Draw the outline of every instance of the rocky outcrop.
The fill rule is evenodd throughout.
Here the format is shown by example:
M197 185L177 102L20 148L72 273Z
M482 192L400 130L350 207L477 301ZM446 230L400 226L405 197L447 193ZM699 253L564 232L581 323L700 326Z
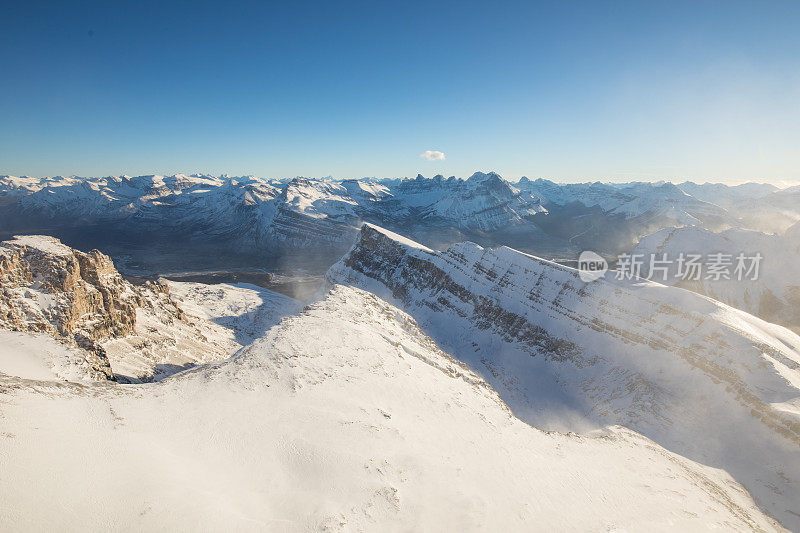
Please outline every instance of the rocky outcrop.
M86 253L70 249L54 238L25 236L0 244L0 280L4 295L0 303L0 324L9 329L42 331L66 337L80 333L89 339L98 340L125 335L133 331L135 324L135 308L142 300L121 277L108 257L96 250ZM32 305L24 299L32 299L41 305Z
M112 380L116 379L104 345L114 339L121 339L136 333L137 310L147 310L156 315L165 323L188 322L186 315L170 297L168 286L161 282L149 282L141 286L135 286L125 280L115 268L111 258L96 250L86 253L67 247L55 238L43 236L19 236L12 240L0 243L0 327L16 331L39 332L49 334L63 342L83 349L92 378Z

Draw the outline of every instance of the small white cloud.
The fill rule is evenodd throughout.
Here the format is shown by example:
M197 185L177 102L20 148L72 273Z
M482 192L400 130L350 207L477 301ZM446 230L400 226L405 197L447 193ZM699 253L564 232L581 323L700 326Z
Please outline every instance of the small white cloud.
M446 159L445 155L443 152L435 150L427 150L420 154L420 157L431 161L438 160L442 160Z

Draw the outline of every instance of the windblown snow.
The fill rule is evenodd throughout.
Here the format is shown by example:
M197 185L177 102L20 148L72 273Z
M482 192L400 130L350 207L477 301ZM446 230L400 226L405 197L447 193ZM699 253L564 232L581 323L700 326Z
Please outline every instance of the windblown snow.
M83 385L2 378L0 520L11 529L68 529L119 530L131 527L165 530L515 530L684 529L773 530L779 527L758 509L745 491L725 472L686 460L629 430L613 427L602 433L584 436L539 431L515 418L485 381L436 348L409 316L367 292L337 285L323 300L277 326L230 361L185 373L163 382L137 386Z

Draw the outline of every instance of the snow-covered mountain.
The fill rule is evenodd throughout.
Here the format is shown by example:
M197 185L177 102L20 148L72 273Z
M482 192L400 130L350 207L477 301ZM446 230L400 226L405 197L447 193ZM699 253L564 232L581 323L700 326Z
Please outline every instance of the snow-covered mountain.
M495 173L477 172L467 179L436 177L395 180L345 180L298 178L289 180L191 175L88 178L66 177L40 178L0 176L0 228L10 233L42 232L63 238L78 246L116 246L125 242L137 242L145 233L153 240L226 250L228 254L265 256L301 250L319 251L335 261L352 243L362 222L371 222L411 236L431 246L442 246L468 239L487 245L505 245L567 258L583 248L600 247L610 255L631 248L640 237L670 226L698 225L715 231L735 227L787 226L799 219L791 190L776 190L773 186L756 184L736 186L632 182L625 184L601 183L557 184L549 180L524 178L512 184ZM71 238L76 233L88 242ZM197 255L209 255L204 247Z
M445 179L440 174L428 180L419 174L415 180L403 180L394 188L398 206L406 217L412 214L422 220L439 221L470 229L489 231L520 223L527 217L546 212L540 199L526 192L521 191L504 180L496 173L485 173L477 172L465 181L453 177Z
M343 242L354 235L354 230L362 218L394 221L399 224L419 221L489 231L522 222L523 218L545 211L537 199L516 189L497 175L477 173L468 180L435 178L401 181L394 191L377 182L353 180L336 181L298 178L282 182L252 178L220 178L198 175L50 179L3 177L0 181L0 194L15 201L12 212L20 216L50 219L66 219L72 222L116 223L136 226L139 230L147 228L224 238L235 237L241 246L254 245L273 248L281 244L293 247Z
M547 199L546 205L564 206L573 203L578 203L588 207L596 207L611 215L618 215L626 219L642 217L669 219L684 225L703 224L723 225L734 223L735 217L718 205L701 199L668 182L637 182L621 184L595 182L559 185L542 178L532 181L524 177L518 183L519 187Z
M410 316L366 291L338 284L320 301L282 322L227 362L204 366L158 383L122 387L115 383L85 384L27 380L0 375L0 502L0 520L8 529L159 530L401 531L572 530L696 530L710 528L740 531L781 529L727 472L678 456L633 431L615 426L585 436L541 431L518 420L484 380L439 349Z
M134 322L113 317L110 307L132 315L120 304L145 290L128 284L98 251L83 255L44 237L26 237L3 245L15 253L2 262L6 278L15 280L12 310L31 306L48 319L74 315L74 328L89 332L122 324L126 330L101 344L111 354L112 342L128 343L111 369L153 348L153 338L174 339L175 328L195 328L197 346L177 345L199 365L157 382L122 385L109 381L83 381L63 371L79 347L29 331L0 331L0 472L0 521L12 528L165 528L208 528L308 530L421 529L683 529L781 530L765 512L795 530L800 512L800 335L690 291L640 280L616 280L612 272L594 282L583 282L576 270L506 248L488 249L466 242L438 252L369 223L360 230L354 247L327 273L328 287L306 306L256 287L159 281L153 322L142 322L137 305ZM229 353L204 364L197 358L205 344L229 347ZM85 301L96 306L89 314L74 312ZM47 501L58 501L71 510L68 517ZM309 197L303 208L312 212L321 204ZM71 279L71 290L48 279ZM73 272L73 276L43 276L49 272ZM69 306L49 305L67 298Z
M765 232L782 234L791 226L800 221L800 186L793 186L758 198L743 200L737 207L746 227Z
M689 291L641 280L617 280L612 271L596 282L583 282L575 270L506 248L488 249L464 242L439 253L380 228L367 225L353 249L329 271L330 281L362 287L401 307L418 321L421 327L442 348L477 371L492 385L520 418L538 427L562 430L581 430L618 423L640 432L673 452L730 472L767 509L791 528L800 528L800 335Z
M676 185L683 191L702 201L712 203L728 209L735 209L744 202L762 198L781 190L774 185L766 183L746 183L734 185L729 185L722 183L698 183L687 181Z
M698 227L668 228L643 238L632 253L641 255L647 263L652 254L661 259L666 253L666 258L672 260L665 277L660 271L658 275L660 282L686 288L713 298L772 322L786 326L800 333L800 232L800 223L782 235L771 235L752 230L732 229L717 233ZM701 255L705 261L713 254L724 254L727 265L725 276L720 278L705 271L698 276L679 276L676 259L681 255ZM758 269L748 273L754 265L752 260L745 261L742 276L735 272L740 254L744 254L744 258L752 258L760 254Z

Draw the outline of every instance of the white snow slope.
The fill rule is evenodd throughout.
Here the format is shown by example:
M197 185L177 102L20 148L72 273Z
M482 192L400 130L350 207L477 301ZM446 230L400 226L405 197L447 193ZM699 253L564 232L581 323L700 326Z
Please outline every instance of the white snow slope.
M79 348L61 343L48 334L0 329L0 373L29 379L42 380L62 379L72 381L91 381L98 379L96 371L87 362L85 358L86 354Z
M640 280L615 280L613 271L597 282L581 282L578 271L503 247L492 251L470 243L457 244L442 253L410 245L377 227L366 225L356 246L327 274L332 281L358 286L400 306L446 351L483 375L520 418L542 428L579 431L615 423L634 429L672 451L702 463L724 469L745 486L763 507L794 530L800 527L800 335L689 291Z
M617 427L593 436L542 432L514 418L495 393L480 378L438 350L407 315L370 294L352 287L337 286L320 302L285 320L228 362L200 367L158 383L123 386L111 383L85 385L0 377L0 522L6 530L324 531L436 531L739 530L774 530L780 527L762 514L745 491L724 472L689 461L628 430Z
M279 322L282 317L293 314L301 308L300 302L289 297L261 287L247 283L227 284L208 284L189 282L179 282L166 280L172 297L176 299L183 310L188 314L216 324L226 329L224 336L241 347L250 344Z
M169 287L171 296L186 314L189 328L181 322L166 323L147 308L137 309L137 323L135 333L122 338L109 340L103 344L114 371L122 375L135 376L146 374L156 360L162 362L156 366L156 380L201 363L224 359L262 335L284 316L294 313L301 306L296 300L261 287L245 283L208 285L200 283L171 281L162 279Z

